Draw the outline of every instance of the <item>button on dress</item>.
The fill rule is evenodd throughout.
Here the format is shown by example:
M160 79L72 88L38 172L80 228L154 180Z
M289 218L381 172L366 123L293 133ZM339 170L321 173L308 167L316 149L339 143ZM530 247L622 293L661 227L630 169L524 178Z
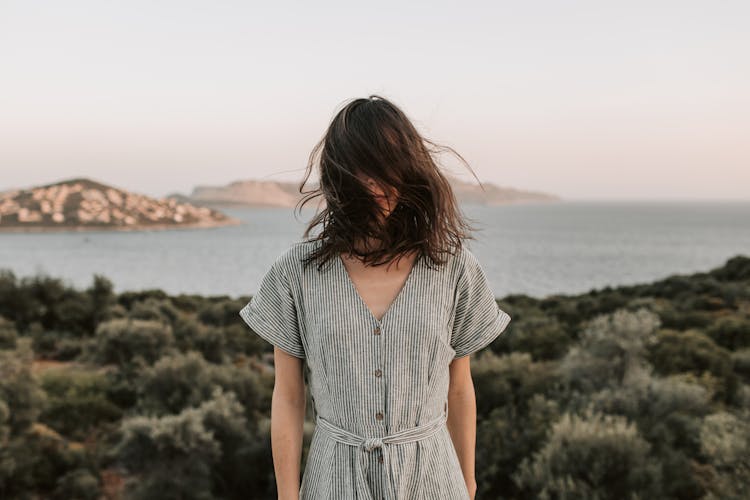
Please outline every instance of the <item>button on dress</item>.
M486 347L504 331L512 318L498 306L481 265L465 245L442 266L428 266L426 257L417 257L406 281L380 321L361 298L340 257L334 257L318 270L316 261L305 267L300 260L322 243L316 240L297 242L275 259L250 301L239 313L251 330L271 344L305 361L315 425L299 492L301 500L354 499L380 500L423 499L469 499L460 463L445 421L448 414L449 365L454 358L466 356Z

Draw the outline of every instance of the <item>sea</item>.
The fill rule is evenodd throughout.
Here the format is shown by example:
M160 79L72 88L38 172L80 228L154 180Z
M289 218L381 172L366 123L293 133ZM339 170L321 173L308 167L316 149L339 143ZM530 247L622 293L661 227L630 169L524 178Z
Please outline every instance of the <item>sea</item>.
M725 264L728 259L738 255L750 256L750 201L641 201L635 202L566 201L551 203L527 203L495 206L463 205L461 210L477 228L467 245L479 260L498 299L515 293L540 298L555 294L578 294L605 287L651 282L673 275L708 271ZM69 286L84 289L92 285L95 273L109 278L116 292L159 289L171 294L195 294L236 298L252 295L271 263L292 244L303 239L302 234L315 213L311 207L296 213L292 208L223 208L224 213L241 219L244 224L214 228L124 231L94 231L59 233L0 233L0 269L11 270L18 279L43 275L60 279Z

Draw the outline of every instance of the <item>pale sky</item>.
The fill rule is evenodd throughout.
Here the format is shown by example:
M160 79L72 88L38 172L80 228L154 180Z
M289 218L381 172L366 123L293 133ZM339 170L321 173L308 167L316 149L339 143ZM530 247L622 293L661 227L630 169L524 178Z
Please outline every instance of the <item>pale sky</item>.
M175 191L189 193L194 185L220 185L242 179L301 180L310 151L339 107L348 99L376 93L396 101L427 137L459 150L482 180L509 187L548 192L570 199L750 199L750 1L671 1L381 2L121 1L0 1L0 190L44 184L82 175L156 197ZM448 157L448 166L468 180L469 174Z

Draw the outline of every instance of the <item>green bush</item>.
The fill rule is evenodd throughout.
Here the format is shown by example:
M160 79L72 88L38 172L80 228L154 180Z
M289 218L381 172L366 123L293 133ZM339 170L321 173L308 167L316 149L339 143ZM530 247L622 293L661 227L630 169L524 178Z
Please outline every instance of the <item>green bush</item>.
M676 376L664 379L654 378L644 370L637 376L633 376L620 388L609 388L592 395L590 400L591 408L598 412L623 416L637 425L640 433L651 445L652 456L659 461L662 467L662 478L663 492L666 498L701 499L706 490L693 471L694 465L700 458L699 430L703 417L710 412L712 393L703 386Z
M174 306L168 297L161 298L149 297L143 300L137 301L132 304L129 316L134 319L149 321L162 322L168 324L173 324L181 314Z
M655 332L659 326L659 317L645 307L634 311L618 310L611 314L599 316L592 319L581 333L579 343L572 347L561 361L559 371L562 381L570 391L580 391L586 393L609 387L618 387L632 373L644 369L643 351L652 340Z
M102 483L98 477L93 474L91 470L85 469L75 469L61 476L57 481L54 493L54 498L65 499L96 500L101 498L102 490L101 492Z
M0 316L0 349L15 349L18 335L14 323L2 316Z
M174 340L171 326L158 321L130 319L114 319L101 323L96 331L97 342L96 357L100 363L113 363L119 365L123 365L134 362L138 357L141 363L151 364L163 355L173 350Z
M481 444L476 451L476 481L482 498L520 498L521 492L511 478L524 458L530 456L541 447L551 426L559 417L559 406L557 402L550 400L539 394L534 394L526 404L526 411L522 412L510 404L493 409L487 417L479 422L477 429L477 442Z
M210 302L201 307L197 316L200 321L205 324L221 327L235 323L238 319L238 312L249 300L223 300L216 302Z
M721 386L715 395L718 399L724 401L732 401L735 395L737 379L733 369L730 352L716 345L712 340L702 333L696 330L690 330L683 332L678 332L671 330L661 330L657 336L656 341L650 347L647 358L658 374L669 374L686 372L698 375L707 372L721 380Z
M513 324L512 335L504 334L503 351L518 352L528 352L534 360L553 360L562 357L567 350L572 340L566 332L562 324L554 316L532 316Z
M210 398L213 391L217 386L214 368L198 352L190 352L185 354L179 353L161 358L154 365L143 370L138 384L138 400L139 414L162 415L177 413L187 408L197 406Z
M732 359L733 371L745 380L745 382L750 382L750 348L746 348L732 353L731 357Z
M54 330L35 330L31 331L29 336L32 338L33 349L38 356L47 359L62 361L66 361L74 359L80 355L83 350L83 344L86 340L74 336L66 332L62 332Z
M720 412L709 416L704 420L700 433L702 449L709 462L715 469L717 474L712 484L712 493L716 498L743 499L750 497L750 413L746 412L738 416L727 412Z
M0 443L4 443L9 438L10 434L9 420L10 418L10 409L7 403L0 398Z
M268 392L258 374L247 367L228 365L215 365L208 362L198 352L192 351L184 354L180 353L163 357L152 366L144 369L138 382L138 411L145 414L162 415L179 412L186 408L196 406L209 399L215 388L220 387L227 391L232 391L246 410L248 418L256 411L266 412L267 408L260 407Z
M733 315L720 318L713 323L706 331L707 335L718 345L730 350L736 350L750 347L750 317L743 315Z
M211 399L196 408L189 408L176 415L157 417L138 416L126 419L121 425L121 438L113 450L119 461L133 476L127 483L126 488L129 495L135 498L191 499L211 499L216 497L215 493L222 481L221 471L214 468L237 449L237 444L247 440L243 410L233 393L225 393L217 387Z
M175 321L174 328L174 334L178 347L182 352L193 350L200 351L206 360L216 363L220 363L225 359L226 343L226 338L224 332L219 328L205 325L191 317L182 316Z
M54 499L83 498L99 498L100 492L95 458L80 444L71 443L43 425L36 423L25 432L11 438L4 446L0 446L0 498L50 498Z
M110 381L104 376L98 373L66 368L47 371L41 378L41 384L47 395L47 402L39 420L60 433L71 439L84 440L92 429L103 423L117 421L122 417L122 411L111 401L107 397Z
M33 354L28 343L25 338L23 342L19 342L17 350L0 350L0 401L4 402L9 411L9 416L7 421L11 434L18 434L24 431L34 423L42 409L45 399L45 392L40 388L37 377L32 373Z
M553 426L546 444L531 457L524 460L514 478L519 488L527 498L552 499L596 499L661 498L661 472L659 464L649 455L649 445L639 434L637 428L623 417L603 415L595 412L588 412L582 416L565 414Z
M524 414L527 410L529 400L536 394L544 394L548 391L556 376L552 366L545 362L533 362L529 353L514 353L498 356L493 353L486 353L472 362L472 376L476 389L477 414L480 419L485 417L496 408L507 407L520 414Z

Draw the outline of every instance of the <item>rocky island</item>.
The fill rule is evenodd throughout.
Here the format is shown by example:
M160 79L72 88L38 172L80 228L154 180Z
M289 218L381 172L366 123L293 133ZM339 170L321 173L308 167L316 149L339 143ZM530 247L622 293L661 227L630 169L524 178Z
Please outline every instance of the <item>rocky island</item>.
M63 230L67 231L86 230L129 230L210 227L239 224L240 220L228 216L219 211L170 198L154 198L120 189L86 178L76 178L28 189L13 190L0 193L0 232L27 232Z

